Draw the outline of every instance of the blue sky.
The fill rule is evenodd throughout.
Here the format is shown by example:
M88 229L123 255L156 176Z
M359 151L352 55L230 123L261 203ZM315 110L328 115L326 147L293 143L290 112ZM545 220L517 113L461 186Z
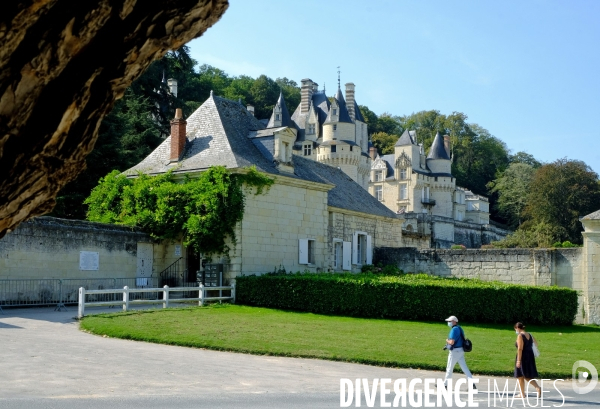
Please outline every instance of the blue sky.
M310 78L333 95L337 87L337 66L341 67L341 83L355 82L357 101L379 114L387 112L398 116L432 108L447 114L458 111L468 114L470 123L477 123L505 142L512 152L525 151L546 162L565 157L582 160L600 174L600 128L596 123L600 118L600 0L553 1L446 1L338 0L304 1L230 0L230 7L221 20L201 37L189 43L192 56L201 64L206 63L222 69L231 75L286 77L299 83L302 78Z

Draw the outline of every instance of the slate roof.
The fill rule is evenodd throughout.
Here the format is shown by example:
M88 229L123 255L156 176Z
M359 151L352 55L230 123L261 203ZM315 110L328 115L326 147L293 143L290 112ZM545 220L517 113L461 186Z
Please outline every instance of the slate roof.
M343 96L342 92L340 88L339 87L334 97L337 101L339 106L338 109L339 109L338 118L339 118L338 122L340 122L353 123L353 122L348 112L345 100Z
M357 103L355 99L354 103L355 119L360 121L366 123Z
M600 210L599 210L597 211L596 211L581 218L584 220L600 220Z
M170 165L170 136L142 162L123 173L134 176L138 171L150 174L159 174L174 168L176 173L182 173L206 169L211 166L220 165L230 168L240 168L254 165L258 170L272 174L280 174L273 162L265 157L269 154L267 146L259 144L269 142L274 132L282 128L267 129L239 103L211 95L187 120L187 141L182 161ZM286 176L335 186L328 192L328 205L335 207L369 214L395 218L397 216L348 176L340 169L313 161L293 154L294 175L284 174Z
M393 154L389 154L385 155L382 155L381 158L386 164L387 171L386 178L395 176L394 175L394 171L395 155Z
M412 130L414 131L405 130L404 132L398 140L395 146L416 145L416 131Z
M276 106L281 106L281 126L294 127L295 129L295 125L292 121L283 96L282 92L281 90ZM268 128L274 127L275 113L273 112L267 125L267 129Z
M340 169L324 164L296 155L293 158L295 173L300 178L311 181L320 183L331 184L336 186L328 192L328 205L334 207L375 215L387 217L396 218L396 214L381 203L366 190L356 183Z
M188 140L182 160L178 163L170 164L170 136L140 163L126 171L125 174L132 175L140 171L149 174L163 173L171 169L178 173L206 169L212 166L221 165L231 169L255 165L258 170L274 174L279 173L273 163L264 157L248 137L249 131L256 131L264 129L264 125L248 112L244 106L237 102L211 95L187 120L187 136Z
M429 156L428 154L427 159L440 159L451 160L447 153L444 145L444 141L442 137L439 132L437 132L430 150Z

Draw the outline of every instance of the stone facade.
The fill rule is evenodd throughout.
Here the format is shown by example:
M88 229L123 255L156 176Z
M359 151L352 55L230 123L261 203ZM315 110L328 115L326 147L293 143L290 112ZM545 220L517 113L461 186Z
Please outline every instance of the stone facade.
M429 155L425 156L422 144L418 144L416 131L405 131L396 144L394 154L375 157L371 169L371 180L369 184L369 192L392 211L402 214L406 220L404 228L408 231L416 231L422 234L431 235L431 247L448 248L455 244L462 244L471 248L478 248L483 244L487 244L492 237L496 240L505 237L509 232L497 228L493 229L493 233L484 238L483 227L489 225L489 206L488 199L457 186L456 180L451 173L451 160L448 144L450 139L437 134L432 145Z
M582 218L581 221L584 227L583 238L584 236L583 266L584 273L582 286L584 290L583 294L584 300L584 310L586 315L585 319L587 323L591 323L600 324L600 210L595 212Z
M283 267L288 271L360 271L362 264L371 263L373 246L402 247L402 217L392 212L370 195L359 183L363 174L368 178L368 165L360 148L361 144L366 146L366 128L360 127L360 117L354 109L354 118L349 113L339 89L332 106L324 95L313 90L308 105L310 112L302 117L307 129L299 129L288 112L281 94L266 127L239 103L212 95L186 120L187 128L185 134L179 129L144 160L124 174L135 178L138 173L157 174L172 171L176 177L194 176L211 166L218 165L227 167L233 172L244 172L244 168L252 166L273 178L275 183L261 195L247 194L243 220L236 228L236 242L229 242L230 251L226 254L199 256L224 265L225 278L232 281L239 274L259 274ZM169 162L172 139L186 137L184 152L176 163ZM326 160L318 160L320 153L314 146L338 147L340 156L332 156ZM294 151L299 142L306 156ZM327 140L321 136L329 126L331 130ZM322 107L315 111L315 104L322 99ZM337 140L338 133L349 140ZM338 166L329 166L337 160L341 161ZM303 122L297 115L295 121ZM357 133L357 125L362 131Z
M148 235L137 230L121 226L46 217L40 217L24 223L0 240L0 279L53 279L134 278L138 275L138 246L145 246L151 259L152 266L148 273L155 275L177 259L174 249L175 243L158 244ZM80 253L83 251L97 252L99 260L98 270L80 270Z

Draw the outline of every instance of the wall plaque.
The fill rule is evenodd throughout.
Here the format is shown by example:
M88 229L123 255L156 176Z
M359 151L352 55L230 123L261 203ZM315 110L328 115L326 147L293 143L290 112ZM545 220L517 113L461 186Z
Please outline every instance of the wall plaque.
M99 270L99 252L84 251L80 251L80 270L95 270L95 271Z

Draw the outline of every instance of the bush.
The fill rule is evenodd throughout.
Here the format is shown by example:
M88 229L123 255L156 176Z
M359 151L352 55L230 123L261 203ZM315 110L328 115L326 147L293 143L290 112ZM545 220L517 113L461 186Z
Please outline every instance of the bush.
M378 264L377 266L373 265L363 265L361 268L361 273L372 274L388 275L392 276L399 275L403 274L403 271L396 266L392 265L387 265L382 268L382 264Z
M464 322L495 323L513 323L519 321L535 324L552 324L571 325L574 319L578 304L576 291L567 288L514 285L468 279L452 279L423 275L388 276L367 274L307 274L298 273L283 275L241 276L236 278L236 303L288 310L308 311L313 313L365 317L376 317L409 320L423 320L440 321L451 315L456 315Z
M452 244L451 249L456 250L461 250L466 249L466 246L462 245L463 244L459 244L457 245L453 245Z

